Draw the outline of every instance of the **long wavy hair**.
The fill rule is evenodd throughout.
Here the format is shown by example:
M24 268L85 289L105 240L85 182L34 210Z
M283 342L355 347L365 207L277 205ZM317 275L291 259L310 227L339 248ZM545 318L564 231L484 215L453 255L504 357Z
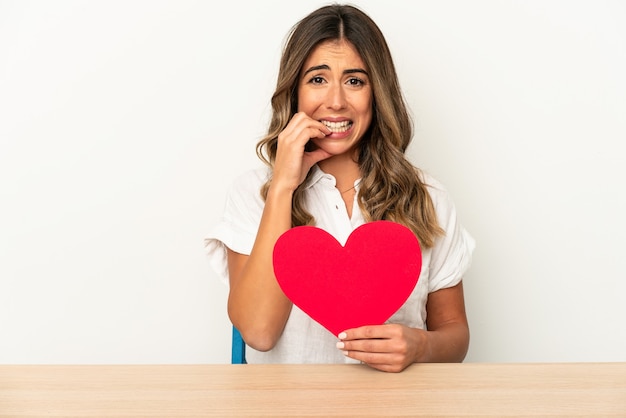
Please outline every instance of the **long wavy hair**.
M358 203L366 221L389 220L405 225L413 231L423 247L429 248L443 231L438 224L432 201L418 169L407 160L405 152L413 136L413 126L400 86L389 48L380 29L370 17L354 6L334 4L317 9L294 25L288 35L281 58L276 88L271 100L272 115L267 134L257 143L256 152L260 159L272 168L276 157L278 136L298 110L297 91L300 73L305 61L313 49L321 43L333 40L348 40L356 49L367 66L373 93L373 117L370 127L359 142L358 162L362 178L359 185ZM294 192L292 204L292 226L314 224L314 218L304 207L305 180ZM271 177L261 190L261 195L266 199Z

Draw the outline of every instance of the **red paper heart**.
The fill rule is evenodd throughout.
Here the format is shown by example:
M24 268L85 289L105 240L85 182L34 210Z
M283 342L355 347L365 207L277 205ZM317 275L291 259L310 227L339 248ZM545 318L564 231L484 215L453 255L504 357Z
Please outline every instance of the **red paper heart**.
M331 234L317 227L305 226L292 228L279 237L275 245L273 255L274 272L280 286L285 294L293 303L335 335L347 329L361 326L382 324L394 314L408 298L417 283L421 269L422 259L418 240L408 227L389 221L377 221L362 225L353 231L343 247Z

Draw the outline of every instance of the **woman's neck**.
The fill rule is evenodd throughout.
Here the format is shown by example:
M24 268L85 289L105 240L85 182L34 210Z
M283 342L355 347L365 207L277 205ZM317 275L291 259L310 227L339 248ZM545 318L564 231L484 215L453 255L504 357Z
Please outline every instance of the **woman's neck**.
M354 182L361 177L360 169L358 163L350 156L346 154L340 154L318 162L320 169L326 173L334 176L336 180L336 187L341 191L345 190L354 186Z

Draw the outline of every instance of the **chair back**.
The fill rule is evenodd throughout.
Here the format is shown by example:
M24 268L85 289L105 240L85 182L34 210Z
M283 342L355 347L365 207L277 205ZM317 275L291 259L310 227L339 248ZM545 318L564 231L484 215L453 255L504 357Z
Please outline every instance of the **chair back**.
M233 326L232 329L232 339L231 346L232 350L231 355L231 364L247 364L245 353L246 349L246 345L239 331Z

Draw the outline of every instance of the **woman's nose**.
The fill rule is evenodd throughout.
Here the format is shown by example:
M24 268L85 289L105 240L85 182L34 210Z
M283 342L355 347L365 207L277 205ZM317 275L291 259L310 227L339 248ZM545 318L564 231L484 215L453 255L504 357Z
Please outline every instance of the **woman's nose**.
M332 109L336 109L336 110L344 108L346 105L346 101L345 92L340 83L328 87L330 88L328 89L327 102L327 106Z

